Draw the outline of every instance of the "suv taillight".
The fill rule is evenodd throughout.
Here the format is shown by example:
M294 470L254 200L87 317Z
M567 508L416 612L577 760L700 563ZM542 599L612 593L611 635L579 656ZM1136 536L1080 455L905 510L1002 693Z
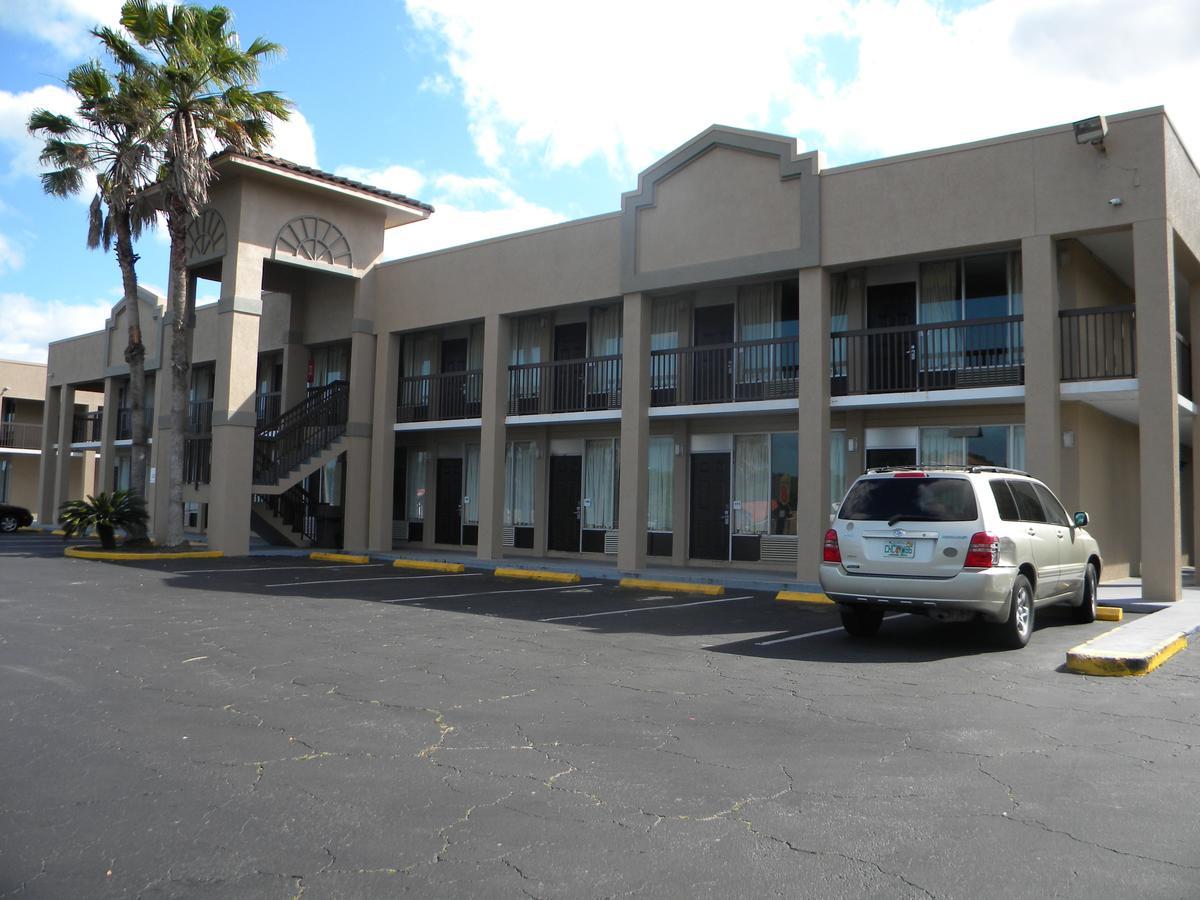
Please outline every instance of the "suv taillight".
M971 537L964 564L964 568L991 568L999 563L999 536L986 532L978 532Z
M825 535L823 547L823 562L841 563L841 559L840 550L837 533L834 529L828 529Z

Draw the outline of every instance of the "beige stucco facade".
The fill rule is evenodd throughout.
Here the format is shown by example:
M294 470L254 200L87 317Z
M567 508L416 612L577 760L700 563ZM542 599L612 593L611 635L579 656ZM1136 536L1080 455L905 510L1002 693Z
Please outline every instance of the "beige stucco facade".
M155 478L155 517L181 514L226 553L246 552L251 535L364 549L610 560L623 572L663 566L764 568L812 584L831 502L867 464L967 461L1024 468L1047 481L1071 509L1087 509L1105 555L1105 579L1140 574L1150 598L1178 597L1179 567L1195 558L1193 436L1197 429L1190 347L1200 326L1200 176L1163 110L1112 115L1103 145L1078 144L1069 125L832 169L787 138L714 126L644 171L617 212L402 260L381 263L384 231L428 217L424 204L268 158L226 155L189 261L195 276L220 281L219 301L196 309L189 446L207 462L191 473L183 510L172 510ZM106 331L51 345L46 408L62 422L61 404L83 387L117 397L124 376L119 306ZM157 377L153 465L165 472L166 381ZM50 516L63 482L52 450L44 455L41 512ZM152 302L149 366L157 373L164 318ZM106 430L101 457L121 452Z

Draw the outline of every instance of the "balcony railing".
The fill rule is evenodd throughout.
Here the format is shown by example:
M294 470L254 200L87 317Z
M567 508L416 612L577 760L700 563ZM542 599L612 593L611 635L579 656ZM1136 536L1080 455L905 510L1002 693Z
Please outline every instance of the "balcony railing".
M101 442L103 430L103 412L98 410L92 412L75 414L73 423L72 436L72 443Z
M15 449L40 450L42 426L38 424L9 422L1 422L0 427L0 448Z
M831 392L833 396L877 393L940 390L986 386L1021 385L1024 380L1023 319L1020 315L966 321L886 327L834 333L831 338Z
M400 381L397 414L397 421L402 423L438 420L450 420L479 417L482 391L482 370L402 377Z
M520 415L609 410L619 409L621 405L622 360L619 355L516 365L509 366L509 415Z
M796 398L798 394L799 347L796 336L714 345L654 350L650 356L650 397L652 406L669 406L786 398Z
M282 392L276 392L257 393L255 397L256 411L256 421L258 425L278 418L282 410L281 403Z
M1060 311L1060 335L1061 379L1065 382L1136 377L1136 335L1134 305L1064 310Z
M133 410L129 408L122 407L117 409L116 431L115 436L116 440L132 439ZM147 437L151 431L154 417L154 406L146 406L145 412L147 427Z
M187 423L184 439L184 467L183 482L193 484L206 484L210 482L211 471L213 399L189 401L187 415Z

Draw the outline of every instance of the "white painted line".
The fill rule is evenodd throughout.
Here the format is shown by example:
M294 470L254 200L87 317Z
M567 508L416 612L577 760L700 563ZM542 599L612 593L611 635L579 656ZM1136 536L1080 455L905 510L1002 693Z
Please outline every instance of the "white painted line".
M380 563L378 564L348 564L317 566L269 566L242 568L219 568L184 570L180 570L172 574L202 574L232 572L281 571L302 569L312 571L350 568L361 569L372 567L380 567L386 564Z
M368 578L334 579L268 584L264 587L286 587L363 582L398 580L418 580L436 578L479 577L484 573L472 572L470 573L444 573L418 576L408 575L384 576Z
M751 599L751 595L745 595L718 599L666 605L648 606L587 614L557 617L540 620L542 622L554 622L633 613L651 612L661 610L685 608L695 606L722 603L745 599Z
M561 584L549 587L537 588L527 588L504 590L454 594L434 595L418 597L401 598L393 600L386 600L381 602L393 604L443 599L455 599L471 597L479 597L503 594L526 593L553 591L569 592L569 588L565 590ZM602 586L598 583L577 586L588 588Z
M844 631L840 625L839 627L832 628L765 641L757 642L753 646L768 646L781 643L805 639L809 638ZM909 615L906 613L888 615L884 617L882 621L887 621Z

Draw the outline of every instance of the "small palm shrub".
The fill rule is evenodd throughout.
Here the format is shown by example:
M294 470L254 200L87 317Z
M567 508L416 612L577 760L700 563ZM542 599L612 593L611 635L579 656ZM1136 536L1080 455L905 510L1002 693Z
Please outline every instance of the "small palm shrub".
M144 500L137 493L127 490L116 490L110 494L105 492L79 500L72 500L63 504L59 511L59 522L67 537L77 534L82 537L94 528L104 549L109 550L115 549L115 528L139 532L144 531L148 516Z

